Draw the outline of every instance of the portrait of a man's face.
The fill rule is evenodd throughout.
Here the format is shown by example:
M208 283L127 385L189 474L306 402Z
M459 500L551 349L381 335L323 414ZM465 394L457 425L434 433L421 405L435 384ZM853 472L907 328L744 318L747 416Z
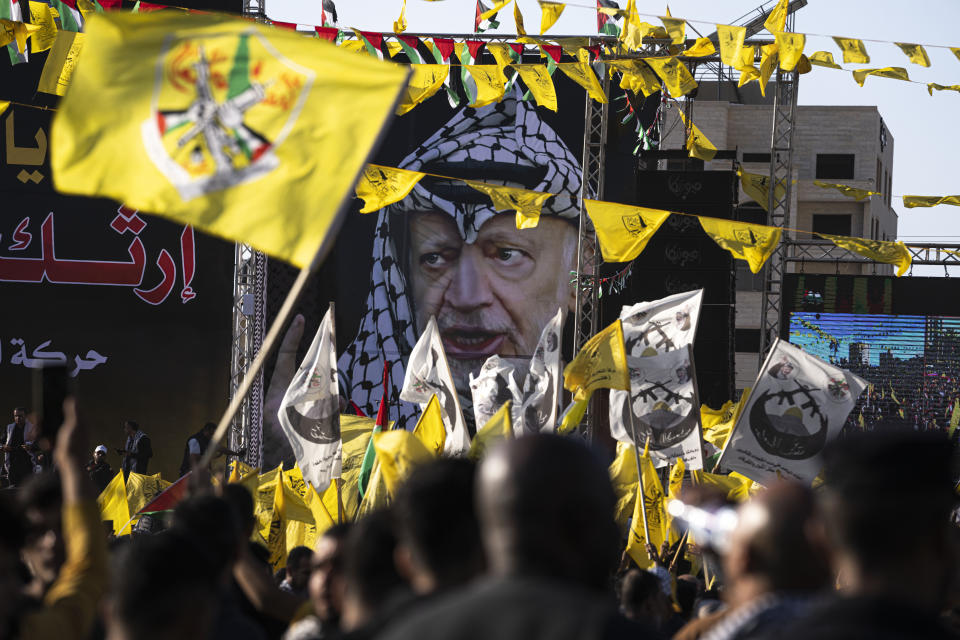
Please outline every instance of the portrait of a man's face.
M376 414L384 359L390 360L392 378L400 381L409 353L432 315L436 318L448 363L461 399L470 397L469 374L477 372L490 355L530 362L543 329L559 309L573 310L575 293L570 272L576 271L581 166L559 135L539 117L533 102L524 102L515 90L500 102L477 109L461 108L396 166L427 173L404 200L380 210L374 240L371 285L357 338L339 360L341 375L351 399L370 415ZM536 228L517 230L514 211L495 211L489 197L461 181L436 176L468 179L555 194L543 204Z

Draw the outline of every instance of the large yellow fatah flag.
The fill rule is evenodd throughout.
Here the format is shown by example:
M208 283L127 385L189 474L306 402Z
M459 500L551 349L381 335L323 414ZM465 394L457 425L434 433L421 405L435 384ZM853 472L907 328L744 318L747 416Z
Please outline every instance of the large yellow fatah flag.
M404 85L407 73L401 66L343 52L328 43L250 21L210 15L160 13L144 15L113 12L90 16L83 55L52 125L51 160L55 185L60 192L109 197L146 212L159 214L232 240L242 241L299 266L308 265L333 225L341 203L349 194Z

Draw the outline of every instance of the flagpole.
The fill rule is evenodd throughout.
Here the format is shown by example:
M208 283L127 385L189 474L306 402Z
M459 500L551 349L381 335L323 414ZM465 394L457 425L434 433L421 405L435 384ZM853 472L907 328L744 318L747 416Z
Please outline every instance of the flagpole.
M230 425L262 369L268 357L278 343L281 330L286 324L310 277L323 262L333 245L353 200L349 192L343 198L330 228L309 264L301 269L267 334L261 347L247 371L240 386L237 390L219 422L208 447L198 465L201 469L210 464L213 454L226 435ZM365 160L356 173L353 184L357 183L374 153L385 139L388 126L395 116L396 109L405 93L402 89L397 95L389 115L384 121L376 138L367 153ZM404 85L409 81L413 70L408 70Z
M644 532L646 543L650 545L650 538L645 505L645 491L642 468L640 459L638 438L633 413L632 400L628 390L627 402L626 404L629 415L632 438L634 442L634 450L638 476L638 499L640 502L643 521ZM649 443L649 434L644 448L645 450Z

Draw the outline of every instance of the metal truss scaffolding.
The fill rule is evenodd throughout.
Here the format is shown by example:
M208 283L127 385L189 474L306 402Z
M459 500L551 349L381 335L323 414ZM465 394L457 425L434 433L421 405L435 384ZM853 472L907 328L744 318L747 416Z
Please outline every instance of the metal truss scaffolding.
M233 324L233 336L230 384L230 399L236 394L251 363L262 345L265 329L266 256L247 245L237 243L235 251ZM233 451L246 447L246 462L259 467L261 460L261 436L263 393L263 377L262 370L233 421L230 432L230 447Z
M796 70L786 72L778 68L773 113L771 145L769 204L768 209L770 216L768 224L782 228L788 226L792 194L793 148L796 118L799 75ZM779 334L783 281L786 268L785 245L790 242L789 232L785 231L781 242L768 260L765 269L762 301L759 367L762 363ZM794 17L792 13L787 19L787 30L792 32Z

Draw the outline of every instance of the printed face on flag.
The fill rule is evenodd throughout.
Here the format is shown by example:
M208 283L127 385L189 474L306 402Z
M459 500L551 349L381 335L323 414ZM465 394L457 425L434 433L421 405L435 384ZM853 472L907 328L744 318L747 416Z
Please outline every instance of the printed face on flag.
M867 383L850 372L832 366L783 341L779 341L766 360L748 400L731 436L720 462L725 469L737 471L761 483L775 478L778 471L784 476L806 482L812 481L821 470L819 456L826 444L836 437Z
M626 354L631 357L645 357L680 349L693 342L696 332L703 293L702 289L673 295L662 299L623 307L620 315L623 325Z

